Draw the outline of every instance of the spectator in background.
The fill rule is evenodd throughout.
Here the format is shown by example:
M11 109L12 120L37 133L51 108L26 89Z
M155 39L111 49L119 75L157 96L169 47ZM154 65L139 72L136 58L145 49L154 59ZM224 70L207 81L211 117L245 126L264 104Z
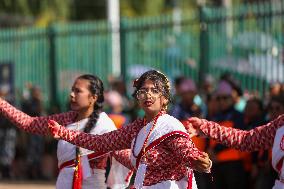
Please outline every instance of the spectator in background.
M43 156L44 150L44 138L38 135L36 135L28 134L28 144L26 161L27 163L27 168L28 178L33 179L40 179L42 178L41 165L41 161ZM40 88L36 86L31 86L30 89L30 94L26 97L29 97L22 102L22 111L29 115L29 116L36 117L41 116L43 115L42 94Z
M16 141L17 133L15 128L9 120L1 116L0 119L0 178L6 179L10 179L12 175L12 164L15 157L15 153ZM1 98L5 99L8 95L9 92L6 87L0 87L0 98Z
M194 99L197 94L197 89L195 84L193 80L189 79L184 79L183 81L182 79L180 86L179 85L180 102L179 102L175 105L173 107L171 111L171 115L180 120L184 120L190 117L200 117L201 115L201 111L199 106L194 103Z
M208 94L206 98L206 113L205 117L207 120L211 120L218 114L220 110L219 109L218 102L215 94Z
M123 100L121 94L116 91L109 91L105 93L106 108L107 106L109 110L106 111L108 115L112 120L118 129L124 126L129 123L129 119L126 114L123 113Z
M267 94L266 95L265 102L264 104L268 106L268 103L269 105L271 99L274 97L275 97L279 96L282 92L281 93L282 84L279 82L271 82L269 85L269 89Z
M180 88L181 84L183 81L184 80L187 78L183 76L178 76L180 77L176 77L174 80L174 86L175 94L176 96L174 97L179 97L181 93L180 91ZM174 99L174 102L178 101L180 99Z
M281 91L281 83L279 82L272 82L269 86L269 98L270 98L280 95Z
M224 146L220 144L217 144L214 140L210 140L208 151L213 161L213 167L212 171L215 181L215 189L235 189L246 188L246 184L245 173L243 162L243 157L242 153L238 151ZM212 120L226 127L238 128L239 129L244 129L243 114L235 109L235 102L233 98L233 89L227 81L221 80L218 84L215 95L218 102L218 106L220 110L218 114L213 117L212 116ZM238 177L235 176L238 175Z
M284 94L280 94L276 96L274 96L272 97L268 105L268 115L269 121L276 119L279 115L284 114Z
M211 94L213 93L215 88L214 85L215 81L213 77L210 75L206 75L202 84L201 90L202 94L207 95Z
M249 156L246 156L245 162L245 166L247 173L248 178L249 180L250 188L260 189L265 185L261 184L266 181L266 175L264 167L264 162L266 158L267 160L267 150L261 150L256 152L248 153ZM244 111L244 120L245 126L247 130L253 129L259 125L263 125L267 123L267 121L265 118L265 112L263 103L260 98L255 98L255 97L248 100Z
M265 112L263 102L258 98L252 98L247 101L246 106L244 110L244 121L246 129L252 129L258 126L258 125L262 125L266 123L267 122L265 119Z
M271 164L272 155L271 150L259 151L262 152L261 157L259 154L259 158L261 158L259 162L261 162L261 167L260 178L258 178L258 182L256 183L255 188L260 189L272 188L274 184L275 179L277 179L277 173L273 168ZM284 97L282 93L281 95L279 90L278 90L280 85L276 84L278 85L274 87L278 89L270 91L271 96L272 95L267 108L268 115L268 121L270 121L274 120L279 116L283 114L284 114Z
M239 111L239 112L243 112L246 105L246 99L244 99L243 94L243 92L239 83L236 79L233 78L232 74L228 73L223 73L225 74L221 75L220 80L222 80L227 82L231 85L233 92L232 90L232 95L234 102L235 109Z
M284 94L284 83L281 83L281 87L280 94Z
M113 78L108 82L110 82L111 90L117 91L120 95L121 95L122 99L123 110L127 111L131 109L132 105L132 104L129 97L128 98L126 86L123 80L119 78Z
M175 104L172 109L170 114L174 117L181 121L183 124L188 118L193 117L199 117L201 116L201 112L200 108L196 103L195 105L194 99L197 94L197 89L195 84L193 80L186 78L181 78L181 80L179 84L175 86L180 97L180 101ZM196 181L199 189L206 189L209 183L209 180L204 173L200 173L195 171L194 173L196 177ZM204 138L193 137L192 140L198 149L202 151L205 151L206 145L206 139Z
M201 85L201 87L199 91L200 98L199 102L196 101L198 98L195 99L195 101L201 108L202 113L202 117L207 118L208 120L208 115L210 118L213 114L217 113L217 108L216 103L214 106L214 102L216 102L216 99L214 95L213 95L215 87L215 82L214 78L210 75L206 75Z

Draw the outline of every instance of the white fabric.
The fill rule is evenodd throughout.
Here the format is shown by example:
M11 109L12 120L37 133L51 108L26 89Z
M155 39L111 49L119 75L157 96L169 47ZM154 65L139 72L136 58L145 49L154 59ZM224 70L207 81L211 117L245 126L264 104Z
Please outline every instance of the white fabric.
M276 179L275 184L272 189L284 189L284 183L283 183L278 180L277 181Z
M122 189L128 187L129 183L130 182L125 182L125 179L128 174L129 170L129 169L124 166L117 161L116 162L115 158L112 158L112 163L111 167L110 172L107 179L107 186L112 189Z
M87 155L94 152L86 149L80 148L82 156L83 180L82 189L106 189L105 176L105 170L99 169L91 169L86 156ZM57 153L58 163L59 167L62 163L74 159L76 156L76 146L69 143L63 140L59 140L58 144ZM106 113L102 112L99 116L98 120L95 127L91 130L90 134L101 134L109 132L116 129L116 128L112 120L108 117ZM56 184L56 189L71 189L72 187L73 175L74 171L74 167L64 167L59 173ZM65 127L73 130L78 130L83 131L85 126L88 121L88 117L75 123L70 124Z
M135 181L134 180L134 185L136 189L142 189L143 187L143 183L144 181L147 168L147 165L144 163L140 163L136 172Z
M185 129L181 122L175 118L167 114L164 114L158 118L157 122L155 127L150 135L146 145L146 147L156 140L169 133L176 131L180 131L186 134L186 130ZM150 186L144 186L141 188L154 189L182 189L187 188L187 178L185 178L179 181L169 181L171 180L166 181ZM135 149L132 148L134 148L134 144L135 138L132 142L132 146L131 147L133 150L136 156L138 155L142 148L145 140L153 124L153 121L152 121L142 128L139 132L136 139L135 145ZM137 189L141 189L138 187L141 186L144 180L145 173L147 168L145 164L141 163L140 163L136 173L136 176L134 185ZM134 166L136 166L136 158L131 153L131 161ZM192 182L192 184L194 189L198 187L197 186L194 178Z
M143 189L187 189L188 183L188 179L189 178L185 177L184 178L178 181L169 181L171 180L161 182L151 186L144 186ZM193 185L192 183L192 189L197 189L196 181L194 175L193 176L192 181Z
M274 140L272 151L272 164L273 168L277 171L279 175L279 179L284 180L284 164L282 165L281 170L277 170L277 165L280 160L284 157L284 128L283 126L278 129L277 128L276 134ZM284 189L284 183L279 181L280 180L276 180L273 189Z

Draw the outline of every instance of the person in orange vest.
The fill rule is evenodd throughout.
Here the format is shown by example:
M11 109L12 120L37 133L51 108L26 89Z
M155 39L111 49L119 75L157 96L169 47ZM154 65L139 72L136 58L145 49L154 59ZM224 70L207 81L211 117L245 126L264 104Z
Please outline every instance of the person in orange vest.
M197 94L197 90L196 85L194 81L188 78L182 78L182 79L178 88L179 89L177 94L180 98L180 102L176 103L171 110L170 115L171 115L179 120L183 123L189 118L194 116L197 117L201 117L201 110L199 106L194 102L194 98ZM196 181L199 189L206 189L210 183L209 184L210 179L209 178L208 179L206 174L197 172L195 170ZM206 138L192 137L192 140L198 149L202 151L205 151L206 145Z
M210 141L208 152L214 163L212 171L215 183L216 189L235 189L246 188L247 181L246 183L245 171L243 163L243 156L242 152L224 146L220 144L217 144L215 141L211 140ZM215 93L219 108L219 113L212 117L212 121L216 122L223 126L235 128L244 129L243 114L237 111L234 106L234 102L232 94L233 90L231 85L227 82L223 80L220 80Z
M105 98L106 104L109 108L109 110L107 112L108 115L112 120L117 128L118 129L124 126L129 123L129 117L125 114L123 112L123 100L121 94L116 91L112 90L105 93Z
M266 174L264 168L264 162L267 158L267 150L259 150L261 151L253 152L248 152L245 161L245 168L247 173L248 179L250 186L248 187L257 189L266 188L268 188L266 187L263 188L266 176L265 177ZM266 117L265 116L265 112L263 103L261 99L256 97L250 97L252 98L248 99L244 110L244 120L245 126L247 130L256 128L258 125L262 125L267 123Z
M278 174L273 168L271 163L272 161L272 148L268 149L270 150L262 150L257 154L259 155L258 162L260 168L259 173L258 181L255 188L259 189L272 188L276 179L277 179ZM279 94L281 95L276 95L272 96L268 104L267 109L267 113L268 121L271 121L275 119L279 116L283 114L284 114L284 98L283 94ZM261 124L260 124L258 125L263 125Z

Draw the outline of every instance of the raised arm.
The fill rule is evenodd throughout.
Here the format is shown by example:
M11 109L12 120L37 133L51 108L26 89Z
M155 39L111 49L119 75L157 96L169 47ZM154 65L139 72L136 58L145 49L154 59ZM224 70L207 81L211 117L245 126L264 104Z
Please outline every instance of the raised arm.
M2 115L8 119L19 128L27 132L29 132L35 134L45 135L49 133L48 130L48 120L52 119L63 125L67 125L73 121L77 113L73 112L69 112L43 117L32 117L21 111L17 109L13 106L4 100L0 98L0 111L1 115Z
M66 129L65 127L60 126L57 122L53 121L49 121L49 128L52 134L55 138L59 138L78 146L94 151L97 153L107 153L113 151L121 150L126 149L130 149L132 140L143 126L143 122L141 118L132 123L120 129L116 130L100 135L95 135Z
M189 167L200 172L206 172L206 173L210 172L211 167L212 163L207 154L198 150L195 145L190 138L183 137L179 136L175 136L172 138L170 138L165 141L166 145L167 145L174 155L175 159L182 160L182 163L184 163Z
M129 149L124 149L126 150L115 151L110 154L120 163L126 167L131 170L134 170L135 169L131 162L130 158L131 152L131 150Z
M244 151L256 151L262 149L268 149L272 147L275 134L278 128L284 125L284 115L283 115L265 125L257 127L254 129L247 131L221 126L214 122L203 119L193 118L189 119L189 123L190 123L196 128L198 126L202 133L211 138L216 140L226 146Z

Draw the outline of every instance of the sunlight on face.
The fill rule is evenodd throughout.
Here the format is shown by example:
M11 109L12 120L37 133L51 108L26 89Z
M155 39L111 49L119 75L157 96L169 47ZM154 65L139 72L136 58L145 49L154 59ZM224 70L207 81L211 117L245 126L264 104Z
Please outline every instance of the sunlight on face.
M71 109L75 111L79 111L83 109L86 109L91 108L93 100L92 95L89 90L89 81L84 79L76 79L72 87L70 95L70 103Z
M150 117L150 118L158 114L166 104L167 102L167 100L162 94L161 88L154 84L154 82L150 80L146 80L142 86L137 93L137 97L139 106L145 111L146 117Z

